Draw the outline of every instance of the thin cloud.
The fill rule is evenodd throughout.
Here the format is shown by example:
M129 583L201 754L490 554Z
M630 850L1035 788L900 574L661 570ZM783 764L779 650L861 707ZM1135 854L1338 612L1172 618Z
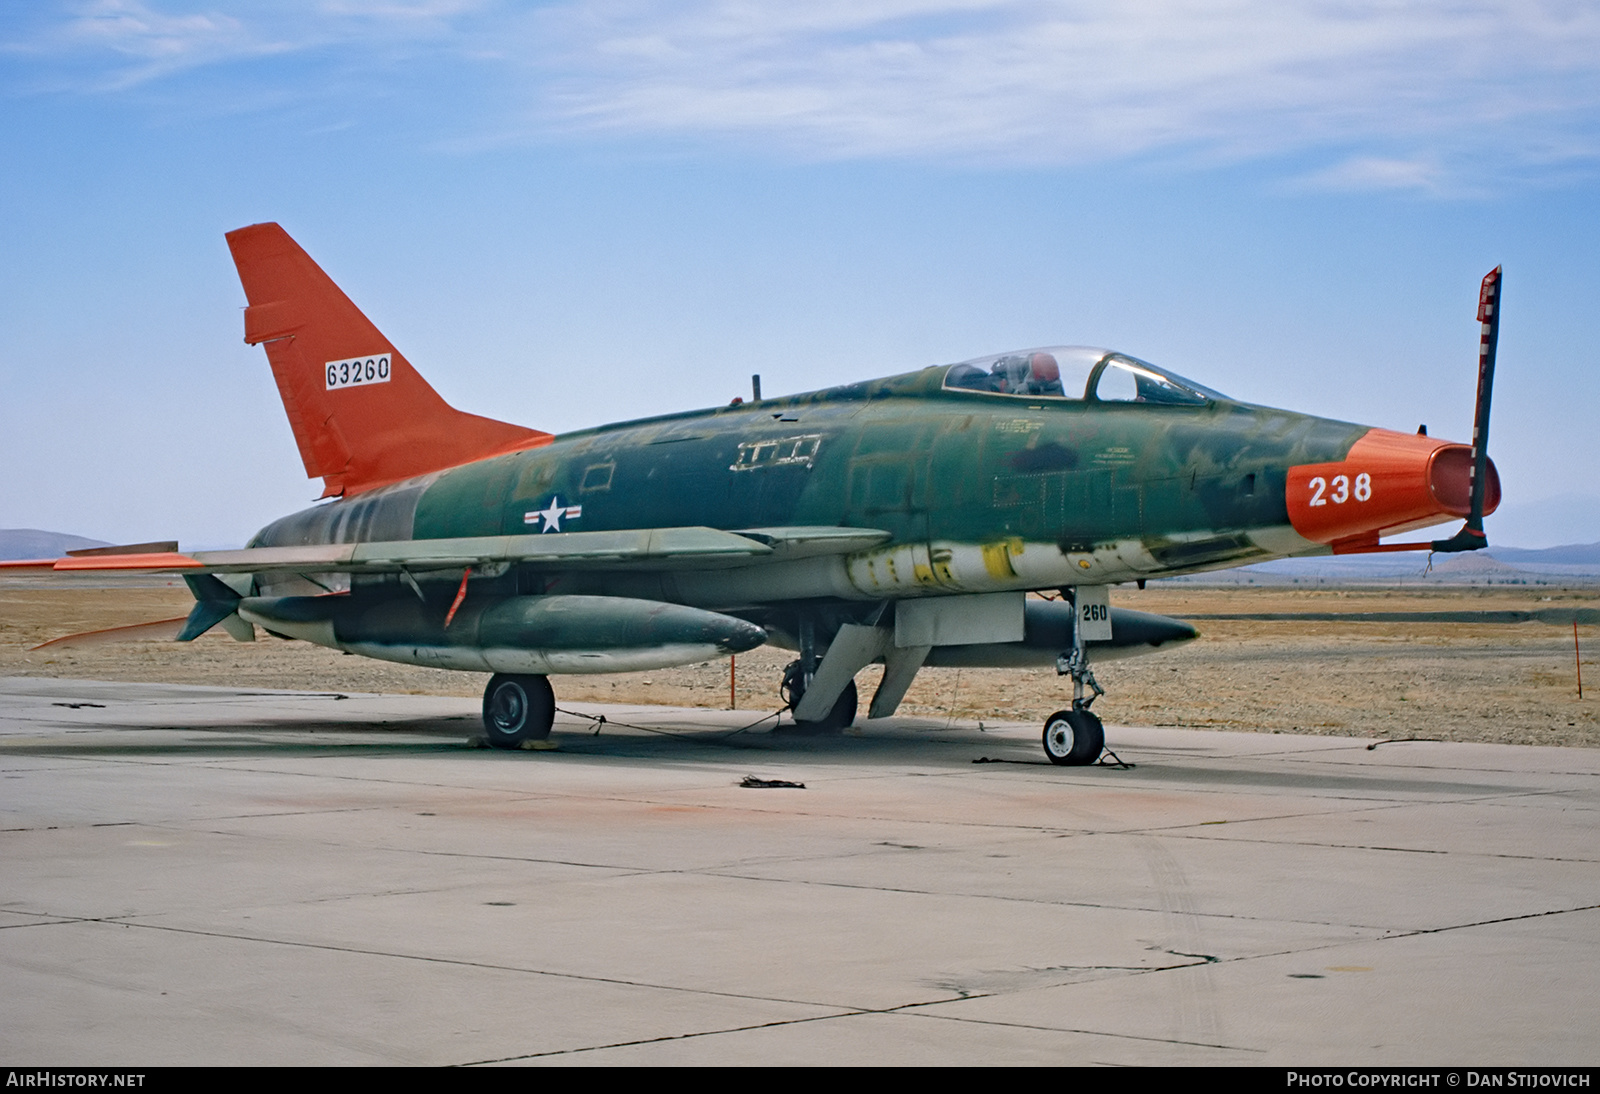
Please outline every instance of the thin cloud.
M1508 2L1384 4L1239 0L1226 4L1149 0L1137 4L901 3L809 7L767 19L754 5L725 1L696 4L607 3L546 12L558 93L540 105L551 123L625 133L754 137L817 158L907 156L1051 163L1097 162L1174 149L1232 160L1368 141L1404 142L1417 148L1393 163L1449 158L1468 145L1517 158L1519 147L1539 143L1567 157L1593 157L1595 109L1600 105L1600 15L1589 5ZM1376 160L1327 172L1329 183L1380 182L1385 173ZM1426 185L1415 171L1409 186Z
M264 58L311 54L326 47L344 45L359 51L363 61L389 54L396 43L419 42L446 45L460 33L453 23L483 7L483 0L292 0L231 3L226 10L181 3L138 0L85 0L66 5L57 19L34 18L34 33L8 35L0 51L33 62L37 69L56 77L46 82L57 89L96 93L125 91L172 76L199 70L219 70Z
M492 0L353 0L228 6L227 13L142 0L96 0L24 44L43 59L101 70L100 86L126 87L182 70L215 69L278 53L312 57L332 89L353 65L397 95L452 102L457 146L566 136L724 143L801 159L896 159L1003 164L1095 164L1155 157L1194 163L1296 157L1299 186L1443 193L1460 189L1460 178L1588 169L1600 153L1600 7L1574 0L1263 0L1106 2L1025 0L824 0L800 6L728 0L593 0L526 8ZM417 57L432 59L435 83L413 85Z
M1327 168L1304 175L1297 182L1304 188L1350 191L1413 191L1432 194L1441 192L1446 186L1445 174L1436 162L1429 158L1408 159L1373 156L1355 156Z
M79 7L74 14L33 43L37 53L100 56L107 59L93 81L102 89L119 90L185 69L282 51L284 45L260 39L241 19L218 11L172 14L155 10L137 0L97 0Z

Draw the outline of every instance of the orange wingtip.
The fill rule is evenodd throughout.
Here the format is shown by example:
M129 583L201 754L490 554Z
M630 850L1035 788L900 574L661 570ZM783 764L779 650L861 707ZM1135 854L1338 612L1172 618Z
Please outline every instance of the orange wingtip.
M186 555L175 552L151 552L83 557L65 557L56 559L0 561L0 569L43 572L82 571L203 569L204 564Z
M132 570L148 569L203 568L203 564L188 556L174 552L154 552L79 558L70 557L58 560L54 568L58 571Z
M0 571L6 570L15 571L32 571L47 572L53 570L57 559L37 559L33 560L12 560L0 561Z

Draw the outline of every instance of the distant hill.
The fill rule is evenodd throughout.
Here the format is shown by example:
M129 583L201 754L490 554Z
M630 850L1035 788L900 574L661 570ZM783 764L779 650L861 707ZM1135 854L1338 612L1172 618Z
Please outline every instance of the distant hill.
M1430 571L1427 552L1408 552L1318 556L1276 560L1229 571L1220 571L1171 580L1221 584L1271 582L1389 582L1548 583L1572 580L1588 582L1600 576L1600 543L1537 549L1492 547L1482 552L1434 555Z
M1600 542L1583 545L1566 545L1543 549L1528 549L1491 547L1485 553L1501 561L1515 566L1546 565L1600 567Z
M1469 552L1452 555L1436 555L1433 568L1434 573L1443 576L1465 576L1488 578L1513 578L1528 572L1495 557L1490 552Z
M109 546L108 542L69 534L33 529L0 529L0 560L51 558L60 557L70 550Z

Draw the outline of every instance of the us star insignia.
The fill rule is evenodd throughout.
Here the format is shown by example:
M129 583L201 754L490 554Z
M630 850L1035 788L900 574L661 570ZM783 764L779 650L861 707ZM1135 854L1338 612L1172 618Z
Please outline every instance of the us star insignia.
M553 497L548 507L544 509L525 512L523 519L525 524L530 525L542 521L541 533L553 531L561 532L561 519L577 519L581 517L582 509L581 505L568 506L563 504L559 495Z

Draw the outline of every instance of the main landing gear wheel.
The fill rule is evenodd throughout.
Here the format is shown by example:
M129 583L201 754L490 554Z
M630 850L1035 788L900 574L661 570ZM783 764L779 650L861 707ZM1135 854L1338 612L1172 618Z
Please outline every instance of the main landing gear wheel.
M846 687L828 714L822 719L815 721L794 721L793 732L808 735L836 734L854 722L858 707L858 694L856 685L853 679ZM795 661L787 667L779 690L791 712L798 706L804 695L804 680L799 661Z
M1104 748L1104 730L1100 719L1089 710L1082 708L1057 711L1046 720L1043 733L1043 745L1046 754L1053 764L1065 766L1080 766L1095 763Z
M519 748L525 741L540 740L548 737L554 720L555 702L553 690L546 676L497 674L490 679L485 691L483 703L483 719L489 743L496 748L509 749Z

